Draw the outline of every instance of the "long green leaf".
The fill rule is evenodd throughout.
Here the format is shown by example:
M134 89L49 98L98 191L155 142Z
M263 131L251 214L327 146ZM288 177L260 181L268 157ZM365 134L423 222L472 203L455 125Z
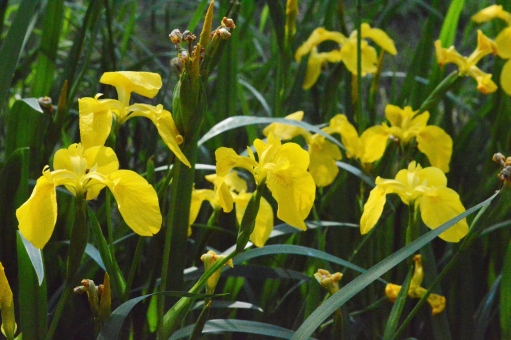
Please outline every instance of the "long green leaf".
M198 144L200 145L212 138L224 132L240 127L249 125L279 123L296 126L300 127L308 131L311 131L322 135L336 145L343 149L346 149L341 143L330 135L324 132L320 128L305 122L282 118L248 117L250 116L233 116L222 121L214 126L199 140Z
M265 323L244 320L230 319L216 319L207 321L202 334L225 332L226 333L245 333L254 334L276 338L291 339L293 335L293 331L277 326ZM189 336L193 330L194 325L191 325L175 332L170 339L175 340Z
M40 250L36 248L39 258L38 265L35 271L32 269L35 267L33 258L34 254L30 254L27 249L35 248L18 233L17 238L18 271L19 283L19 300L21 328L25 339L32 339L36 340L45 338L47 330L47 312L48 314L46 281L41 279L44 275L44 269ZM39 269L43 274L36 273Z
M507 248L502 272L502 276L500 292L500 316L501 338L504 339L511 339L511 322L510 324L511 316L511 242Z
M0 54L1 58L0 67L0 110L2 109L10 87L11 81L15 72L17 63L23 49L25 41L25 37L31 25L31 22L38 4L38 1L30 0L23 0L20 5L5 39L0 47Z
M406 301L411 281L413 268L410 268L409 272L400 291L392 309L385 328L383 339L388 340L392 337L394 333L397 328L398 324L400 318Z
M363 289L373 282L379 277L413 254L425 245L430 242L443 232L467 216L473 213L479 209L490 204L493 199L500 193L496 192L494 195L443 224L437 228L423 235L414 241L389 256L349 283L325 302L311 314L296 332L292 339L295 340L308 338L331 314Z

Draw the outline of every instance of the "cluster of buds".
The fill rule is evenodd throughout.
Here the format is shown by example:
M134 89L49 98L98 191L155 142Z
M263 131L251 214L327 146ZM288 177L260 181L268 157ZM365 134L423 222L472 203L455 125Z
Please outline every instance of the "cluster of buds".
M224 17L221 22L221 26L216 29L216 30L212 32L210 36L213 38L215 36L219 36L220 38L225 40L230 38L232 36L231 35L230 31L236 27L233 20L229 18L225 17Z
M498 175L499 180L500 180L505 183L511 183L511 157L506 157L500 153L497 153L493 155L493 161L500 165L502 169Z
M105 273L104 284L96 286L93 280L87 279L83 279L81 282L82 285L74 288L74 293L79 294L87 294L90 307L93 314L96 332L100 329L102 324L110 317L111 307L111 298L109 278L108 273Z
M329 293L331 295L335 294L339 289L339 285L338 283L341 279L343 275L339 272L332 274L328 271L323 269L318 269L318 270L314 275L314 276L321 286L326 289Z

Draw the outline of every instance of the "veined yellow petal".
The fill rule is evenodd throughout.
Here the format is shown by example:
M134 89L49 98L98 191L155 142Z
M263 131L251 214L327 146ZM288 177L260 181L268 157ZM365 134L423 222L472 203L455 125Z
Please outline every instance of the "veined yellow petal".
M453 142L451 137L442 129L436 126L429 125L420 130L417 136L418 149L428 157L428 159L432 166L439 168L445 173L449 172L449 166L451 158Z
M14 307L13 294L6 276L4 268L0 261L0 310L2 318L2 330L7 337L7 339L14 339L14 335L16 331L15 315L14 311Z
M232 168L236 167L240 167L245 169L253 173L253 168L259 164L250 157L240 156L231 148L221 147L215 151L216 163L216 173L220 176L225 177L229 173Z
M79 119L80 135L82 144L85 149L94 146L104 145L111 130L114 105L116 101L112 101L98 100L96 95L96 98L85 97L78 100L79 108Z
M427 191L420 199L419 204L421 212L421 217L424 222L430 229L434 229L465 211L457 193L452 189L444 187L440 187ZM464 218L446 231L439 235L440 238L449 242L459 242L468 232L468 224Z
M153 187L142 177L133 171L127 170L118 170L109 175L109 180L106 184L114 195L120 212L124 220L131 229L136 233L143 236L151 236L160 230L162 222L162 218L158 202L158 197Z
M310 159L309 153L306 151L299 145L295 143L286 143L277 151L273 159L273 163L277 164L284 163L288 162L290 165L298 167L300 169L305 170L309 167Z
M250 241L258 247L263 247L270 235L273 229L273 223L274 219L273 210L271 206L265 198L261 197L259 209L256 218L254 230L250 237ZM239 224L240 224L249 201L252 196L252 193L239 193L234 199L236 206L236 216Z
M297 166L289 166L289 164L282 163L272 167L268 172L267 177L267 185L278 204L278 209L277 214L278 218L292 226L303 230L307 230L304 221L311 209L315 198L315 183L310 173ZM267 164L271 166L274 164Z
M96 172L106 175L118 170L119 166L118 159L113 149L109 147L101 146L95 146L84 151L84 157L87 163L87 168L89 170L94 168Z
M511 26L508 27L503 29L498 35L495 40L495 43L497 47L497 51L499 56L504 59L508 59L511 58Z
M267 137L271 131L275 136L279 136L281 140L289 140L293 138L302 134L307 134L308 132L302 128L297 126L280 123L272 123L263 129L263 134ZM304 111L298 111L283 118L297 121L302 121L304 113Z
M369 24L365 23L362 23L361 28L362 38L370 38L381 47L385 50L392 55L396 55L397 51L395 47L394 42L383 30L376 28L371 28Z
M364 206L364 210L361 218L360 225L360 231L362 235L366 234L375 226L379 219L383 211L384 206L386 201L386 190L378 185L370 191L369 197L367 201Z
M385 151L389 138L389 134L388 127L383 125L379 125L368 128L364 131L360 139L363 147L363 151L360 160L363 164L368 163L372 163L380 159L383 155Z
M310 172L317 186L321 187L329 185L334 181L339 171L339 170L336 164L336 160L340 160L342 156L338 146L326 140L324 136L316 134L311 137L309 144L310 163L309 168Z
M511 59L507 61L502 69L500 77L500 84L502 88L507 94L511 96Z
M53 232L57 217L57 206L55 186L48 171L47 174L43 174L37 181L34 189L30 197L22 206L17 209L16 214L19 224L18 228L23 236L37 248L42 249L49 240Z
M162 85L161 77L158 73L145 72L123 71L119 71L117 72L105 72L102 76L100 80L101 83L111 85L116 88L118 96L118 100L126 106L129 106L131 91L149 98L153 98L159 91Z

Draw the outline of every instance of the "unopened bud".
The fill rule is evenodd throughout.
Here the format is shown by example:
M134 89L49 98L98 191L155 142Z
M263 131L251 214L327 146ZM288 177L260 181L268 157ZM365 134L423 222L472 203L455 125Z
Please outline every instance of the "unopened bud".
M332 274L328 271L323 269L318 269L318 271L313 275L320 284L323 287L332 295L339 291L339 285L338 283L341 279L343 275L339 272Z
M226 40L230 38L231 37L231 33L225 28L220 28L216 31L216 35L220 36L222 39Z
M51 108L52 106L52 99L50 97L46 96L44 97L42 97L38 98L38 101L41 107L46 108Z
M187 29L184 33L183 31L182 40L190 43L196 40L196 36L188 30Z
M234 29L236 27L234 22L233 19L232 19L225 17L224 17L221 22L221 27L226 27L232 29Z
M169 35L170 40L175 44L180 44L182 40L183 35L178 29L174 29Z

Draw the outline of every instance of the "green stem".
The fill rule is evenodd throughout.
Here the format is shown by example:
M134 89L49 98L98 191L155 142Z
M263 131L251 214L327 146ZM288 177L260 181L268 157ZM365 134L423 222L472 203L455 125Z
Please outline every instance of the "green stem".
M145 237L141 236L139 236L135 252L131 266L123 297L123 301L127 301L129 297L131 288L134 278L136 270L141 259L143 244L144 246Z
M112 225L111 208L111 195L109 191L106 191L106 217L107 227L108 243L111 257L115 262L114 250L113 229Z
M411 243L418 238L419 231L419 227L415 214L414 204L412 201L408 206L408 224L406 232L406 243L407 245Z
M444 98L444 95L463 77L460 76L458 71L454 71L448 75L431 93L424 101L421 105L416 115L436 107L440 100Z
M63 311L68 298L73 289L75 279L88 239L89 231L86 218L87 210L86 200L82 195L78 194L76 197L76 215L71 235L68 259L66 278L63 291L49 329L47 335L47 339L52 339L55 333L58 323Z
M359 135L361 135L365 128L365 124L363 115L362 100L362 66L361 43L362 40L361 35L361 15L362 9L361 0L357 0L356 3L357 13L356 17L357 35L357 73L356 77L357 83L357 100L356 105L357 114L356 112L358 128Z

